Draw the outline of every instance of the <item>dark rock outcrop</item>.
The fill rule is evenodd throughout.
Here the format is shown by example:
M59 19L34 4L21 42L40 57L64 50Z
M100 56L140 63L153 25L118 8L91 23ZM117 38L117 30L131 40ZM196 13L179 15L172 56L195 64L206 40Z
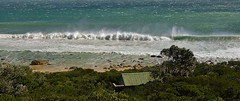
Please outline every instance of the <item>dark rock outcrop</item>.
M156 55L152 55L149 57L156 57Z
M33 60L30 65L50 65L48 61L47 60L35 59L37 60Z
M73 66L68 69L77 69L79 67Z

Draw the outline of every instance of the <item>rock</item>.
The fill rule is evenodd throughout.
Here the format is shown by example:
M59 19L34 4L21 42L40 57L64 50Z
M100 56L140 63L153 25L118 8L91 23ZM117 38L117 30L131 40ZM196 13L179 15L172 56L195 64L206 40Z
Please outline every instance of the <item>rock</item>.
M136 64L133 66L135 69L139 69L144 67L140 64Z
M109 69L110 68L118 68L118 66L116 65L110 65Z
M11 65L8 63L0 63L0 67L6 67Z
M124 63L120 63L119 66L121 68L127 67L128 66Z
M127 65L125 63L121 63L120 66L123 67Z
M149 57L156 57L156 55L152 55Z
M111 60L107 60L109 62L113 62Z
M68 69L77 69L79 67L73 66Z
M33 60L30 65L49 65L49 62L47 60L35 59L37 60Z
M111 64L109 68L114 68L114 65L113 67Z
M117 68L118 66L117 65L113 65L113 68Z

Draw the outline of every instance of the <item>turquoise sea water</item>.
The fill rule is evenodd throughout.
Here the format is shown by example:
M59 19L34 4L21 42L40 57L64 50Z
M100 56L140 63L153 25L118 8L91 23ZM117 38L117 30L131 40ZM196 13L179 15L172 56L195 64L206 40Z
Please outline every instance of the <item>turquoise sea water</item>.
M6 0L0 0L0 33L5 34L22 34L30 32L40 32L44 33L61 32L97 32L102 30L111 31L133 32L158 36L171 36L173 27L193 35L198 34L202 35L221 34L240 34L240 0L123 0L119 1L115 0Z
M158 54L161 49L169 47L173 44L191 49L197 57L220 58L240 58L240 28L240 0L0 0L0 50L18 51L22 51L26 50L35 51L66 52L116 52L126 54Z

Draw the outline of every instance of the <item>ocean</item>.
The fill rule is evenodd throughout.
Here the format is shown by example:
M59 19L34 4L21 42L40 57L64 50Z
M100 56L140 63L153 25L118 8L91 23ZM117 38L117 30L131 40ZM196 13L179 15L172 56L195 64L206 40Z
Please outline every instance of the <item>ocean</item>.
M240 58L240 0L0 0L0 50L11 51L22 51L63 52L81 52L100 53L104 52L109 53L113 52L123 54L144 55L151 54L158 55L163 48L168 48L172 45L176 45L180 47L184 47L193 51L193 52L198 59L204 58L223 59L236 59Z

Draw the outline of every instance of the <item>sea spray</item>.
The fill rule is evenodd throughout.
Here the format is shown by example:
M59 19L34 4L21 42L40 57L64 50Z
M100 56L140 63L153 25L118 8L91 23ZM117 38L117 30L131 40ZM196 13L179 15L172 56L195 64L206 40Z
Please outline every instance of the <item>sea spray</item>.
M6 36L1 38L6 38L27 39L72 39L76 40L79 39L96 40L118 40L135 41L170 41L171 39L167 37L163 37L153 36L145 34L141 34L132 32L122 32L116 31L118 32L101 32L95 33L77 32L68 32L62 33L58 32L52 33L44 34L40 32L41 33L35 33L17 34L13 34L15 35L9 34L7 38L5 33L4 36Z

